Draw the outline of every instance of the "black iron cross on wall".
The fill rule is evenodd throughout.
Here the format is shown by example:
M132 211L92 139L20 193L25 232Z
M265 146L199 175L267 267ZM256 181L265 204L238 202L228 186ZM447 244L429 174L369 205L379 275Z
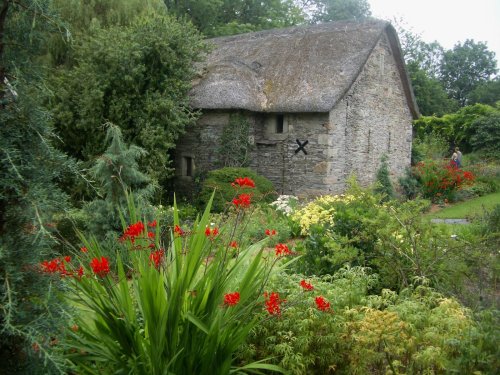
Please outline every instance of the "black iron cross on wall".
M302 143L297 139L296 138L296 143L297 143L299 147L295 150L295 154L296 154L301 151L306 155L307 155L307 152L304 147L308 144L308 140L306 140Z

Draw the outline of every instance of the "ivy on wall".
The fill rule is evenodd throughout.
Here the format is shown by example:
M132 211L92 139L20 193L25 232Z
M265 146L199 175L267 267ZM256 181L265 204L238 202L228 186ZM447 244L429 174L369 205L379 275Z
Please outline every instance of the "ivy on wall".
M240 113L235 113L230 115L230 118L228 124L224 126L219 141L217 152L218 165L220 168L227 167L245 167L249 165L249 160L252 143L250 140L250 124L247 117Z

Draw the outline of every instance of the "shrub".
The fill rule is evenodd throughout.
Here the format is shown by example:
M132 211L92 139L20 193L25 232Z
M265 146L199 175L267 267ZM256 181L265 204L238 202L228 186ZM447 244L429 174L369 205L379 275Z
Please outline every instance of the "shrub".
M453 200L456 192L461 186L472 183L476 177L471 172L460 169L446 162L437 163L433 161L428 161L426 162L421 162L414 167L415 176L418 178L422 188L422 194L424 198L428 198L436 201L449 200Z
M278 367L260 362L241 365L233 364L233 354L245 339L249 331L257 322L263 300L261 296L271 272L279 257L264 257L263 242L242 249L233 247L231 241L238 228L217 228L210 224L210 200L200 220L195 222L190 230L181 228L177 210L174 204L174 229L166 232L158 220L147 222L129 198L129 217L133 224L126 226L118 244L116 267L103 254L103 244L95 239L82 237L84 247L75 260L68 256L45 261L40 266L41 271L62 276L69 287L67 298L75 309L70 312L72 328L64 339L68 358L77 373L105 373L164 374L168 373L211 374L226 374L237 371L266 369L280 371ZM121 259L122 253L127 253L131 260L131 268L125 267Z
M376 179L377 185L374 190L377 193L382 195L384 200L389 200L394 197L394 189L390 179L387 161L388 157L384 154L381 160L381 164L378 170L376 175Z
M262 357L273 357L275 362L292 374L326 374L332 371L341 374L417 374L471 373L475 371L493 374L497 364L498 348L495 344L496 320L490 313L475 322L470 311L460 305L455 299L447 298L426 286L410 287L399 294L386 289L379 295L368 295L377 279L368 274L364 268L343 268L337 275L320 278L314 276L306 279L301 275L276 275L271 281L271 285L286 301L282 304L281 317L271 317L254 328L240 354L241 359L249 361ZM328 302L328 309L320 310L316 301L319 294Z
M207 174L207 178L203 181L198 203L201 206L207 203L215 188L215 194L212 209L215 212L221 212L227 209L235 195L235 189L230 185L235 179L243 176L247 176L255 182L256 188L251 190L252 198L252 202L271 202L277 197L272 182L248 168L242 168L228 167L211 171Z

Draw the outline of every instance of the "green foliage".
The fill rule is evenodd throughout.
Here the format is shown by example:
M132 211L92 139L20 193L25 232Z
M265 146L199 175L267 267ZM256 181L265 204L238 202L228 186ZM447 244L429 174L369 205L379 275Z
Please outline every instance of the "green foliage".
M207 174L207 178L202 183L202 187L198 201L200 206L207 203L215 188L215 194L212 207L215 213L225 211L236 194L235 189L230 185L236 178L249 177L255 182L255 189L251 189L247 192L252 194L252 202L271 202L276 196L275 190L271 181L248 168L239 168L229 167L211 171Z
M473 121L470 126L470 132L473 134L469 141L473 150L479 150L486 155L492 158L500 159L500 110L489 113L484 116Z
M98 29L95 33L84 38L75 47L75 59L79 63L70 69L62 69L54 78L52 84L55 94L52 111L56 128L63 141L61 148L70 155L80 160L90 162L104 151L105 129L103 123L111 122L121 127L125 142L134 144L148 151L148 156L139 160L140 167L148 176L161 183L173 173L169 165L168 151L174 147L177 138L187 124L193 123L196 116L189 108L187 95L194 72L193 62L198 60L204 48L201 37L191 26L164 15L155 15L147 18L137 19L128 26L115 26L105 29Z
M471 313L455 300L447 298L426 286L411 287L398 294L386 289L379 295L369 295L369 291L376 281L375 277L367 275L366 270L361 268L345 268L333 277L313 277L306 279L314 287L312 291L301 290L299 286L302 275L281 275L272 279L270 287L286 299L281 316L265 320L254 329L240 355L243 359L250 360L261 357L273 356L275 362L292 374L326 374L333 370L339 374L364 374L379 373L419 374L472 373L476 371L487 374L493 374L498 363L498 347L494 344L498 336L497 322L498 316L491 312L485 313L475 321ZM320 311L315 307L314 298L319 295L324 296L331 304L329 311Z
M453 112L458 110L458 104L454 99L450 99L440 81L436 78L429 76L429 73L422 69L415 63L409 63L407 66L417 104L421 114L425 116L442 116L447 113Z
M499 109L491 106L480 104L464 107L453 113L447 114L441 117L429 116L423 116L413 122L417 137L421 140L425 140L426 136L434 137L435 135L446 140L450 146L459 146L463 152L477 151L471 143L471 140L478 131L480 126L495 127L495 119ZM482 121L473 127L475 121L491 117L491 121L487 120L483 123ZM495 140L495 134L491 135Z
M374 190L378 194L382 195L384 200L389 200L393 198L395 194L394 189L391 182L388 168L387 159L388 159L385 154L381 159L381 165L377 171L376 178L377 185Z
M144 150L133 145L128 147L123 143L122 134L120 128L112 124L107 124L108 128L106 137L107 151L99 157L90 171L94 178L100 183L99 197L85 204L83 209L89 219L86 228L98 238L103 239L108 235L114 238L121 228L120 214L127 203L126 192L132 192L136 200L144 204L152 199L156 186L144 173L140 172L137 160L145 154Z
M278 367L262 363L249 363L239 369L233 361L233 354L244 341L248 333L255 325L261 293L276 261L263 256L263 241L235 253L222 234L227 231L232 234L237 232L237 228L220 228L221 233L208 236L204 233L210 227L210 200L202 217L186 233L179 230L165 232L158 221L148 224L147 229L139 226L141 214L129 199L129 215L132 224L123 232L130 234L121 241L121 248L117 255L117 268L105 270L100 276L94 266L88 267L92 259L102 259L102 244L92 238L81 238L89 252L73 262L76 270L79 261L83 267L84 277L65 278L71 287L66 297L71 300L75 310L71 314L77 329L69 333L64 345L68 349L67 356L78 373L106 373L119 372L139 374L224 374L245 369L280 371ZM133 264L131 269L123 268L120 253L128 252ZM174 226L180 225L177 209L174 205ZM227 299L229 293L239 293L236 302Z
M257 0L204 0L193 2L181 2L173 0L164 0L168 11L180 18L184 17L190 20L201 32L210 37L214 36L229 35L246 32L285 27L295 25L304 22L304 12L291 0L269 0L264 2Z
M222 132L217 150L217 163L220 168L229 167L247 167L249 163L249 155L252 145L249 138L249 133L250 125L247 118L239 113L237 114L231 114L228 124L224 126Z
M322 22L327 22L343 20L361 20L370 16L371 14L370 6L367 0L314 0L312 2L316 8L312 18L313 22L319 23Z
M413 172L412 168L405 168L405 174L398 179L399 185L402 190L403 195L408 199L413 199L417 198L421 190L421 186L419 181Z
M451 97L455 99L463 106L469 104L470 100L469 96L479 85L484 83L491 79L497 72L497 65L494 52L488 50L487 46L481 42L476 42L468 38L463 44L459 43L455 45L453 49L449 50L444 53L442 63L440 67L440 78L445 88Z
M57 186L64 171L74 171L72 163L53 147L55 137L42 103L47 94L43 70L38 61L39 56L43 53L47 35L62 24L48 9L49 2L41 0L34 1L29 0L21 2L3 1L0 7L0 94L0 350L1 371L8 374L41 374L64 373L66 367L56 351L49 351L52 336L60 330L61 306L48 279L41 280L38 273L38 264L43 257L54 254L57 245L54 219L56 214L67 209L67 198Z
M488 105L495 106L500 99L500 79L497 78L493 80L483 83L479 85L470 93L469 98L471 104L479 103Z

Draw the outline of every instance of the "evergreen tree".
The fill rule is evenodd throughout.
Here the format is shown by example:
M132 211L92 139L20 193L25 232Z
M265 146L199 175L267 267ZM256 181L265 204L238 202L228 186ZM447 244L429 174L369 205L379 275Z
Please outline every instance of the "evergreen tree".
M60 315L61 310L49 278L40 274L38 265L42 260L55 257L54 215L65 210L66 197L56 185L65 166L70 166L68 159L52 147L54 138L47 113L40 102L46 94L43 70L39 64L39 56L43 53L47 34L61 26L48 7L48 0L4 1L0 7L0 262L0 358L2 371L7 374L63 373L64 369L61 360L49 350L61 328Z
M387 155L384 154L381 159L381 163L376 175L376 179L377 185L374 190L375 192L383 195L383 200L391 200L394 196L394 190L390 178L387 161L388 160Z
M120 128L112 124L107 124L106 143L108 147L105 153L98 158L95 164L91 169L91 173L100 185L99 197L84 206L84 210L89 218L87 228L94 235L103 239L110 234L113 238L121 229L120 213L126 211L127 205L126 192L132 192L135 200L141 201L142 205L151 199L157 187L145 173L141 173L137 160L146 155L146 151L134 145L128 146L124 143Z

